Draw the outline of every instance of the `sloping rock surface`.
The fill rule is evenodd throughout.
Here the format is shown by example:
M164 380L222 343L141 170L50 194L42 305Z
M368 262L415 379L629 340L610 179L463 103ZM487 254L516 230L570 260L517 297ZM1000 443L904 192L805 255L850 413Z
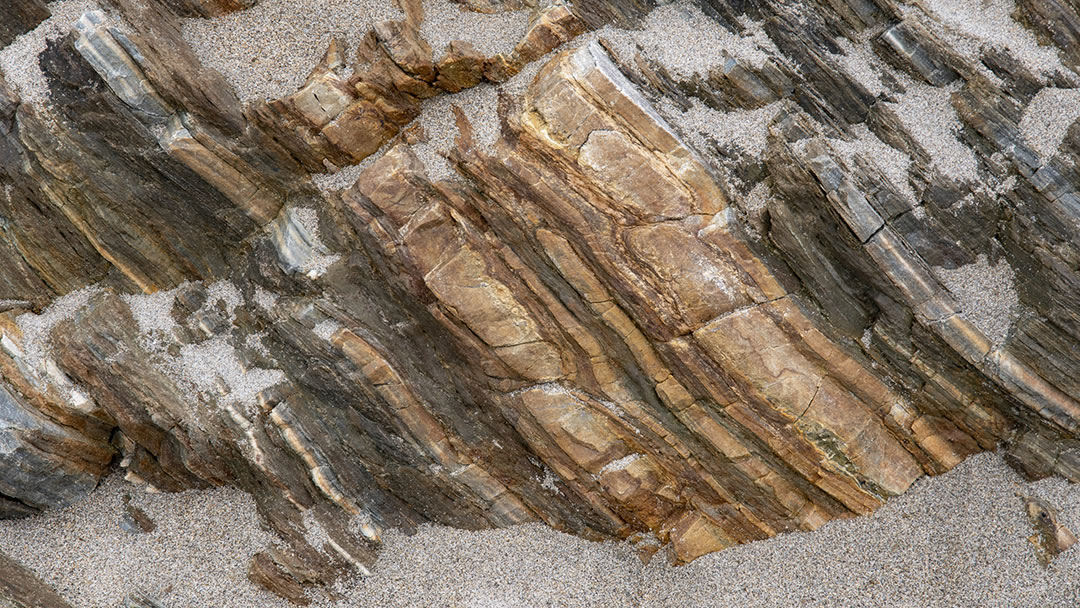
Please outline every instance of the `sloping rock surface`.
M78 500L116 463L131 481L168 491L233 484L251 492L285 544L254 557L251 580L302 603L306 589L372 563L384 530L435 522L473 530L538 521L589 538L656 538L679 560L872 511L921 476L946 472L971 454L1005 445L1010 461L1030 477L1080 478L1080 174L1080 107L1061 100L1044 120L1025 114L1045 91L1077 88L1079 6L1064 0L900 3L893 0L709 2L464 2L470 11L529 11L528 25L507 51L486 56L466 39L436 50L420 33L438 3L400 0L396 17L332 42L299 89L255 99L205 64L208 49L189 43L192 19L231 18L260 6L224 0L112 0L58 25L37 0L8 0L15 18L0 25L0 248L0 516L15 517ZM304 537L304 518L317 520L328 536L319 548ZM498 115L476 111L470 95L487 95ZM438 179L436 162L448 162L453 175ZM429 116L447 98L453 115ZM424 128L441 119L455 134Z

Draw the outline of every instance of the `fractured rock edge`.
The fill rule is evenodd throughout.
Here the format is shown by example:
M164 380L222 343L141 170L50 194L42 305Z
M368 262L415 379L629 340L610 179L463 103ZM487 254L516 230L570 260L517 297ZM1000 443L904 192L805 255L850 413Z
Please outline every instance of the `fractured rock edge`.
M199 247L192 263L183 232L157 238L178 223L149 214L149 228L130 223L123 231L146 246L135 252L64 186L27 194L18 180L69 181L38 141L106 112L76 113L64 105L87 95L59 96L61 116L47 131L20 105L15 156L38 158L4 182L8 205L33 198L58 210L116 272L84 318L62 323L56 357L28 357L11 332L4 376L50 417L85 431L104 456L119 448L131 478L170 489L235 482L234 455L202 448L220 437L241 435L242 479L265 477L284 492L271 520L281 529L291 509L335 519L314 504L381 521L350 535L331 532L336 558L366 568L383 529L427 519L474 527L540 519L586 536L623 536L647 528L673 543L679 560L788 529L869 511L922 475L954 467L965 455L1011 441L1010 458L1028 474L1077 476L1070 454L1078 421L1069 358L1068 301L1045 300L1073 280L1056 261L1032 255L1068 255L1068 245L1023 249L1032 242L1067 240L1076 194L1069 189L1070 136L1037 152L1023 146L1017 100L1030 99L1034 88L1070 85L1068 68L1019 58L1038 75L989 50L986 65L973 67L959 57L973 52L916 12L839 17L855 30L884 28L876 52L888 92L875 101L835 70L813 84L824 100L794 96L802 64L823 59L781 27L785 11L751 25L727 18L777 53L668 73L632 46L615 53L618 68L598 43L556 57L519 102L522 113L503 116L511 136L493 151L470 145L468 122L455 116L461 146L448 152L459 183L432 183L425 163L397 143L424 150L423 134L408 129L426 100L459 86L438 75L499 82L520 65L465 56L437 67L407 20L380 26L361 46L369 71L349 74L329 54L298 93L241 109L221 81L205 76L218 105L190 97L193 63L166 64L148 41L107 27L100 17L83 19L73 50L88 63L75 73L131 124L144 126L143 155L164 149L169 160L154 160L181 192L197 192L195 211L227 224ZM132 354L109 353L109 344L127 343L136 354L140 339L115 323L129 314L109 290L151 292L189 280L220 278L236 241L255 251L238 285L274 301L220 323L198 306L183 304L184 330L166 340L181 351L205 341L249 348L237 363L247 369L277 369L275 358L317 354L322 367L283 362L288 381L250 391L248 411L202 390L197 408L168 375L112 377L105 366ZM1004 342L935 277L989 258L1028 271L1015 275L1023 313L1010 314ZM764 159L699 131L718 118L708 114L769 108ZM391 467L375 449L358 457L365 475L396 476L389 489L345 474L357 457L332 446L334 434L387 442L376 420L396 420ZM404 313L392 324L380 300L345 289L357 253L392 271L376 271ZM321 197L294 185L307 174L360 161L359 182L324 208ZM980 251L970 226L988 226L988 209L1008 203L1020 210L987 251ZM318 386L328 381L341 392L337 408L355 408L359 431L329 427ZM901 172L845 148L853 138L906 152L913 159ZM48 247L20 247L29 269L19 282L42 270L53 294L63 294ZM287 579L326 582L298 565L324 559L306 555L303 541L272 563ZM469 360L475 368L456 370L483 397L456 395L447 406L444 361ZM462 439L492 435L496 449L539 458L522 477L513 466ZM123 9L134 25L183 43L163 14ZM395 353L401 341L443 335L434 362ZM398 496L417 470L439 489L435 499ZM77 158L99 158L116 144L76 139ZM81 61L60 43L47 51L49 66ZM530 30L540 41L575 31L571 24ZM665 92L668 124L641 92ZM490 417L468 429L456 402ZM106 174L82 191L110 201ZM50 291L12 293L40 310ZM770 196L745 210L738 188ZM739 224L752 209L762 223L747 236ZM132 403L169 403L145 408L149 418L127 412ZM869 135L846 133L844 121L869 126ZM569 515L568 504L585 504L592 514ZM1039 201L1030 217L1021 199ZM226 397L237 387L221 378Z

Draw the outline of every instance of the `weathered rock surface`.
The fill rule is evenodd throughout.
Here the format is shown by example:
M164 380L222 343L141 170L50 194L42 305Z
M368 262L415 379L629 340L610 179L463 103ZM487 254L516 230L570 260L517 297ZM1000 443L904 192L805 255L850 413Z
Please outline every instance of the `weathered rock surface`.
M6 556L0 553L0 606L7 608L71 608L69 604L46 584L40 580L31 572Z
M541 4L513 53L485 57L463 40L438 57L420 34L424 2L401 0L402 20L379 22L354 50L336 40L299 90L279 99L241 103L223 76L205 68L183 37L181 18L243 10L247 3L114 0L87 14L37 58L50 92L44 103L28 103L0 78L0 346L0 516L18 516L78 500L116 461L134 482L169 491L229 484L249 490L286 544L255 556L249 577L302 604L307 588L372 563L382 531L431 521L473 529L537 521L592 539L656 537L681 561L739 544L872 511L924 475L945 472L972 454L1004 445L1013 464L1028 475L1080 479L1080 175L1080 127L1073 123L1052 155L1039 154L1020 128L1022 111L1042 88L1076 88L1076 5L1024 1L1006 33L1053 46L1006 48L1001 40L958 37L946 14L893 2L684 2L658 8L636 1ZM482 146L465 111L457 111L458 138L447 156L458 178L434 181L413 148L427 136L411 126L427 99L509 79L528 67L525 93L500 88L497 142ZM985 306L953 283L1003 268L996 284L1014 288ZM44 19L40 3L15 1L19 20L0 27L0 45ZM718 41L719 48L680 48L678 26L689 23ZM310 177L343 166L348 187L318 189ZM305 539L303 518L313 518L328 532L325 543ZM517 9L534 3L469 2L475 10ZM673 50L655 47L656 36L669 36Z

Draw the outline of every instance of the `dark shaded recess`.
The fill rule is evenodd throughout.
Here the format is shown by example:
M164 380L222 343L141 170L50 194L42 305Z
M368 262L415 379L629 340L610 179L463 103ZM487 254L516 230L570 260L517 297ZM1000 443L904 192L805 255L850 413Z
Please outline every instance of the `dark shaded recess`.
M32 507L12 497L0 494L0 520L7 519L18 519L39 513L39 510Z
M33 29L40 23L50 17L50 12L43 0L0 0L0 48L9 44L18 36Z
M242 10L253 6L258 0L157 0L175 14L180 17L199 17L208 18L227 14L238 10Z
M697 0L696 3L703 13L716 21L734 33L739 33L743 29L738 24L737 18L742 15L756 21L761 19L762 15L760 0Z

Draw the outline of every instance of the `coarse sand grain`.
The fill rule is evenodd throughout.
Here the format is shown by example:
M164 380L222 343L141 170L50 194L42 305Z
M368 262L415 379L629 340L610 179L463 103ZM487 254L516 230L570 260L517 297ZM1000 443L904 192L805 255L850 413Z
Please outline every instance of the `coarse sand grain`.
M1018 315L1019 301L1015 288L1015 272L1004 257L991 266L985 254L980 254L973 263L951 269L937 267L933 268L934 273L957 300L961 309L961 316L985 334L988 339L996 345L1004 342L1010 327Z
M92 296L101 290L97 285L91 285L68 293L56 299L39 314L29 313L23 313L16 318L16 323L22 335L22 351L28 360L38 360L51 355L49 336L54 327L62 321L73 318L77 312L87 304Z
M919 480L906 494L891 499L872 515L830 522L816 531L793 533L707 555L687 565L672 567L662 551L643 567L630 543L590 542L537 524L474 532L424 524L413 537L389 530L371 576L354 575L337 582L340 602L313 596L313 605L328 608L383 608L416 606L666 608L801 608L807 606L872 606L878 608L1007 606L1017 608L1075 607L1080 601L1080 546L1065 552L1044 570L1027 538L1033 533L1016 491L1045 500L1060 511L1060 523L1080 531L1080 487L1057 478L1026 483L994 452L970 457L948 474ZM136 588L157 596L166 607L279 608L289 604L256 588L243 577L249 557L274 541L259 525L253 501L243 493L230 489L174 494L142 494L114 474L83 503L22 520L0 521L0 549L30 568L80 608L114 605ZM155 521L156 531L133 535L119 528L124 493ZM312 541L324 540L320 525L310 515L303 520Z
M329 341L335 333L343 327L340 323L332 319L326 319L316 324L313 330L314 334L324 340Z
M228 392L218 397L218 403L223 406L234 403L245 406L250 414L256 410L256 397L259 392L285 380L285 373L277 369L252 368L245 366L239 358L237 349L223 336L216 336L206 341L182 346L178 357L169 359L162 368L172 376L200 393L209 395L223 390Z
M1053 156L1062 142L1070 125L1080 118L1080 89L1064 89L1047 87L1040 90L1025 108L1019 125L1026 142L1038 153L1045 157Z
M392 140L386 144L375 153L368 156L358 163L340 168L335 171L312 175L312 182L324 193L336 192L348 189L354 185L364 171L382 156L390 146L396 145L396 141Z
M49 91L45 75L42 71L39 62L39 55L44 52L48 41L57 39L67 34L85 11L99 10L97 3L89 0L62 0L47 4L52 15L34 29L19 36L10 44L0 49L0 68L8 85L17 93L24 102L44 105L49 99Z
M256 285L254 289L254 295L253 297L255 304L265 312L271 312L274 308L279 297L277 293L267 290L260 286Z
M194 18L181 20L183 36L203 64L219 71L234 88L242 101L281 98L297 90L324 54L332 38L338 37L345 41L350 56L362 38L377 21L404 18L393 0L260 0L254 7L210 19Z
M794 533L712 554L677 569L656 562L645 569L640 606L691 607L774 608L815 606L918 607L1054 607L1077 606L1080 598L1080 546L1061 555L1050 569L1042 569L1027 538L1032 532L1016 490L1048 499L1051 504L1061 509L1061 521L1075 531L1080 525L1080 489L1059 479L1027 484L994 453L986 453L972 457L944 476L920 479L906 494L892 499L871 516L834 521L811 533Z
M538 59L526 65L516 74L508 80L500 84L498 88L502 92L513 98L519 98L524 95L535 79L539 72L555 55L563 50L563 46L552 51ZM569 47L576 47L576 43L586 37L580 37L566 45Z
M141 346L151 352L160 351L171 337L173 332L177 325L172 315L172 311L176 296L179 291L190 284L186 282L171 290L160 290L152 294L124 294L122 298L128 306L139 328L139 337Z
M769 200L772 196L769 186L764 180L754 185L745 197L741 197L741 201L746 211L753 212L758 212L767 208Z
M251 367L242 361L239 352L227 335L216 335L204 341L181 345L175 356L165 347L173 342L171 335L177 325L171 314L176 296L188 283L171 290L147 295L139 294L123 296L138 324L140 343L151 356L146 362L171 378L194 404L201 398L208 401L212 398L222 407L234 404L244 407L249 413L254 411L258 393L286 379L282 370ZM220 280L206 285L206 301L197 313L206 314L222 305L231 325L236 308L244 304L243 296L230 281ZM191 411L193 418L197 418L194 406Z
M73 318L79 310L86 305L91 297L101 289L98 285L92 285L71 292L55 300L38 315L30 312L19 315L15 320L22 338L18 345L5 334L0 333L0 347L12 357L23 362L22 368L37 382L52 385L61 395L65 395L70 405L80 408L89 403L86 393L61 371L52 358L51 333L58 323Z
M554 531L541 523L504 529L476 532L426 525L412 538L393 531L384 535L384 547L371 576L342 581L337 590L348 598L348 606L387 607L424 606L462 606L510 608L544 606L607 608L635 606L640 583L641 564L629 545L610 542L594 543Z
M425 0L423 4L424 14L420 31L421 37L431 46L436 62L443 57L451 41L462 41L470 43L486 58L501 53L510 54L527 32L531 11L527 9L486 14L469 10L459 3L448 0Z

